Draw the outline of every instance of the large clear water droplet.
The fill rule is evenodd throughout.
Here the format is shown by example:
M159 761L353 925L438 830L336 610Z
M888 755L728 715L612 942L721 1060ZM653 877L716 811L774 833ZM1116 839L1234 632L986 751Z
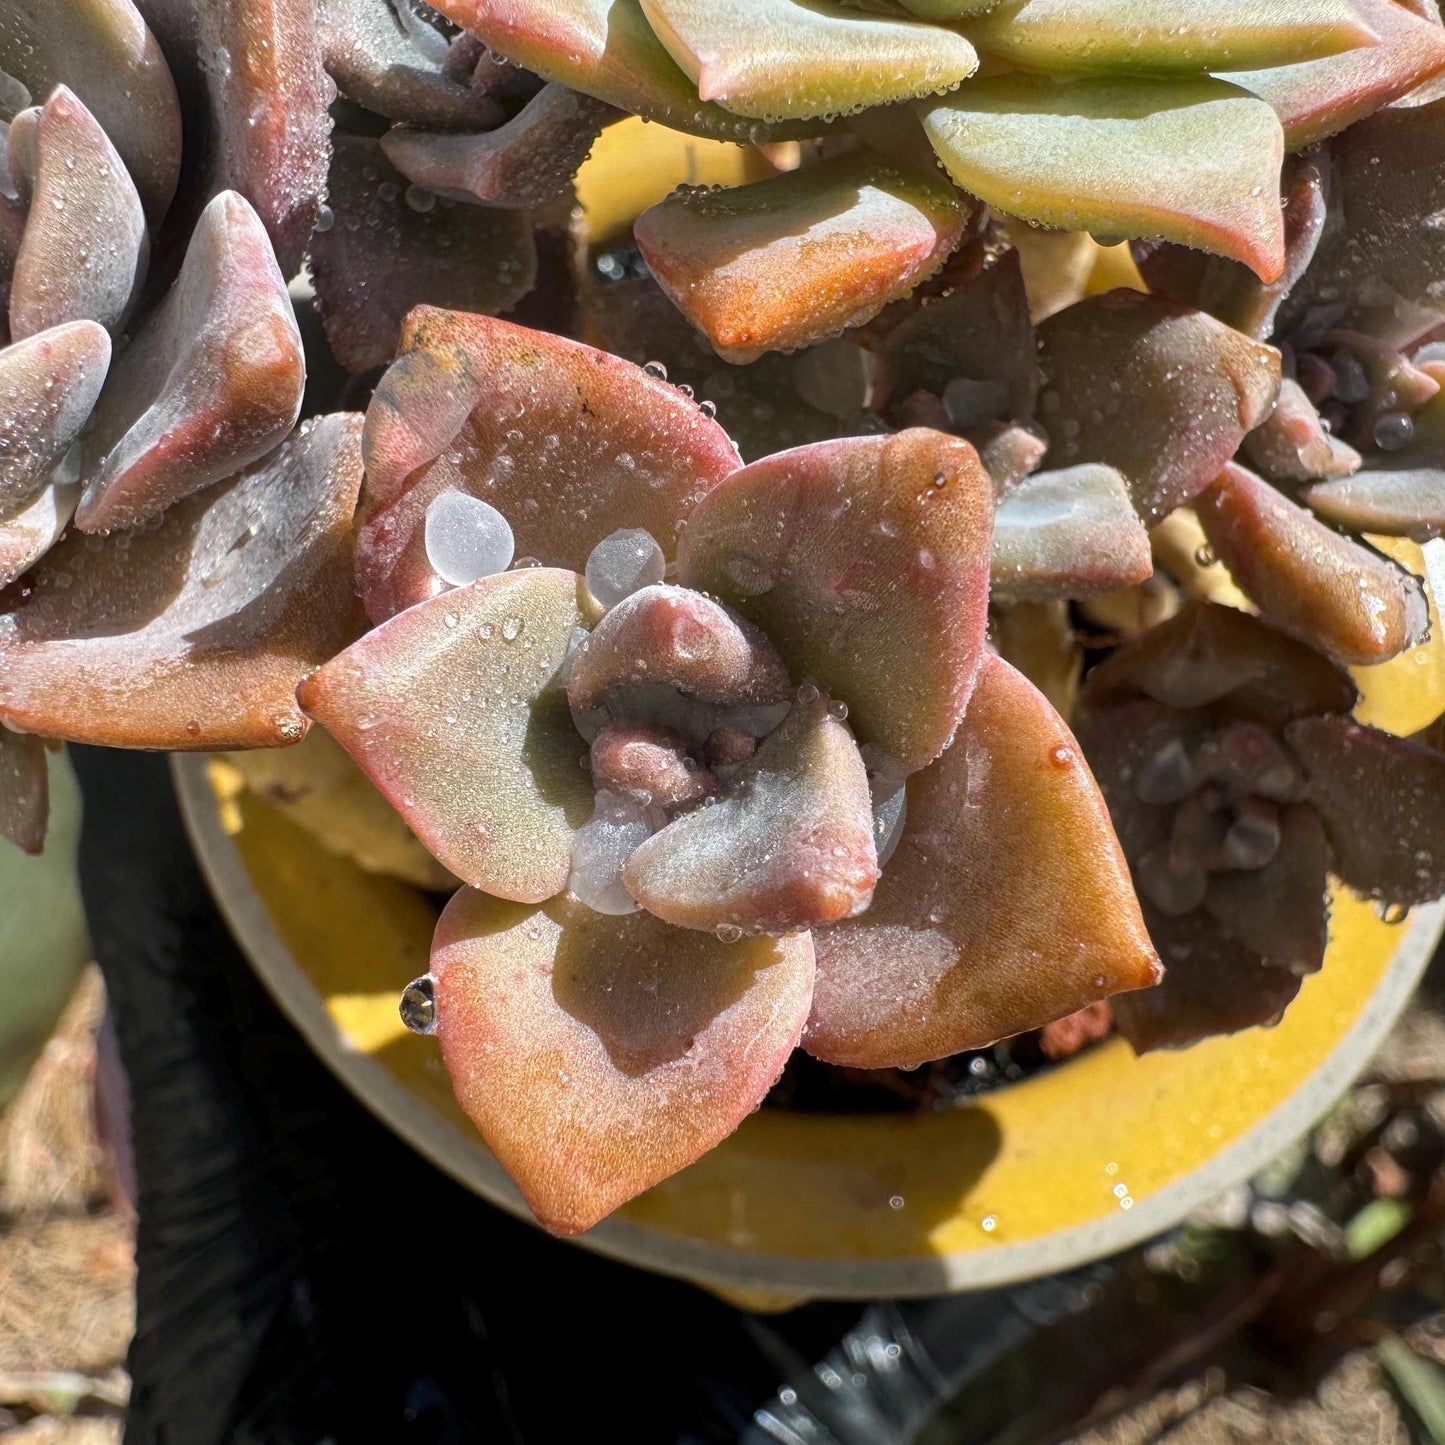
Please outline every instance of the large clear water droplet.
M455 489L449 489L436 497L428 506L425 523L425 547L429 563L439 576L450 585L459 586L505 571L510 566L515 550L513 531L505 516L491 504Z
M666 564L662 549L650 533L641 529L619 529L594 546L586 564L585 575L589 591L602 608L610 608L642 588L661 583L664 579Z
M434 981L430 975L425 975L408 984L402 993L399 1005L399 1014L402 1022L410 1032L427 1035L435 1032L435 1002Z
M902 767L890 760L888 764L875 768L870 777L870 789L873 804L874 836L878 864L881 869L892 856L902 836L906 821L906 775Z
M640 908L622 882L622 871L629 857L654 832L645 810L616 794L603 790L596 795L593 818L578 830L573 839L568 889L581 903L599 913L616 916L634 913Z

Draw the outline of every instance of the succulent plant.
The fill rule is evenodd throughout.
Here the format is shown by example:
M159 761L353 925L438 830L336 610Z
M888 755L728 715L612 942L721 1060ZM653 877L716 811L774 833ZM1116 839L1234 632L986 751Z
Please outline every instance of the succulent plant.
M233 772L334 851L450 896L427 974L402 995L406 1022L436 1036L460 1101L546 1226L573 1233L710 1149L764 1099L795 1047L844 1070L906 1069L1042 1027L1041 1053L1060 1058L1116 1025L1142 1051L1276 1019L1324 956L1330 876L1398 912L1445 892L1443 665L1418 548L1445 546L1445 27L1421 0L993 0L307 0L0 0L0 835L32 853L44 843L48 739L230 752ZM656 153L628 115L692 136L623 239L583 202L589 152ZM1408 697L1413 742L1378 731L1357 705L1388 673Z

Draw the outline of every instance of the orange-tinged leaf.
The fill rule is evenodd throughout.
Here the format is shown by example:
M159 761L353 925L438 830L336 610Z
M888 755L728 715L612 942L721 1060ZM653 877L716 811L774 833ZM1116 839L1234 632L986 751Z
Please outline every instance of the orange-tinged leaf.
M533 904L552 897L567 883L573 832L591 813L592 783L578 765L587 747L573 725L559 678L573 630L583 625L580 577L562 569L532 568L493 575L398 613L307 678L298 693L303 708L337 738L435 856L464 882L499 896Z
M540 1223L557 1233L585 1231L630 1198L689 1164L727 1136L756 1107L781 1072L807 1016L813 981L813 947L808 934L725 942L708 933L671 928L646 913L605 917L563 899L533 910L463 889L448 905L439 924L432 957L438 1040L459 1101L516 1182Z
M1147 237L1171 240L1243 261L1269 282L1280 274L1284 259L1283 224L1276 199L1284 136L1271 108L1245 90L1210 78L1088 78L1067 83L1019 72L972 81L950 97L922 106L925 130L955 183L996 207L1033 223L1110 237Z
M381 379L368 410L365 440L367 475L358 543L358 575L368 612L376 621L440 591L443 585L425 557L424 520L430 501L450 488L481 497L502 511L514 531L517 555L581 572L594 545L618 529L644 529L669 553L697 494L737 468L740 459L726 433L685 394L622 359L572 341L498 320L422 307L411 313L403 332L400 357Z
M352 518L361 481L360 416L337 414L309 423L253 470L172 506L161 524L96 540L72 533L28 577L5 594L0 620L0 720L43 735L105 745L174 749L210 749L279 746L300 740L308 724L293 696L299 679L352 640L362 627L350 566Z
M993 507L993 484L968 442L916 428L888 437L851 438L806 446L756 462L708 492L691 517L678 554L679 581L718 597L763 629L796 678L809 678L850 708L850 722L859 738L911 770L924 766L946 747L967 704L982 656Z
M1156 983L1157 966L1107 810L1072 735L1038 690L1001 658L988 656L958 737L938 761L909 780L904 833L866 913L815 935L819 977L803 1047L824 1061L860 1068L904 1067L986 1044L1073 1013L1102 997Z
M636 240L658 284L726 359L745 363L768 351L803 347L867 321L939 269L961 235L969 213L969 204L938 175L904 170L874 154L859 151L727 191L681 191L645 212L635 224Z

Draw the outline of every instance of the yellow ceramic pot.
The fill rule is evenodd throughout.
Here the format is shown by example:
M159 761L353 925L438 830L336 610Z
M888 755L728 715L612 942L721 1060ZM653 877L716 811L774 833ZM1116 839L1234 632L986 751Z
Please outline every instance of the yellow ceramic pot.
M1445 904L1416 910L1404 924L1389 925L1367 904L1340 893L1334 900L1332 940L1324 970L1310 978L1282 1024L1139 1059L1117 1038L1047 1073L986 1095L971 1107L922 1116L840 1117L760 1111L707 1157L630 1204L578 1241L604 1254L753 1301L930 1294L1010 1282L1077 1265L1148 1237L1254 1171L1311 1125L1364 1066L1407 1000L1440 935ZM286 1012L356 1096L424 1155L489 1201L525 1217L521 1198L455 1103L434 1042L405 1033L395 1011L402 985L426 970L435 909L421 892L326 851L279 811L244 790L225 762L178 756L175 777L197 852L236 936Z

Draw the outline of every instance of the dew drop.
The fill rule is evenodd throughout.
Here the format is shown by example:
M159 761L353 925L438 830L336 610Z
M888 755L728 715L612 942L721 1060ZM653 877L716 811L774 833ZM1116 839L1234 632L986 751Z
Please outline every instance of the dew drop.
M1197 565L1203 568L1209 568L1218 564L1219 559L1213 548L1207 543L1197 548L1194 554L1194 559Z
M1409 908L1405 905L1384 900L1380 900L1376 905L1375 911L1380 920L1388 926L1398 926L1404 923L1409 915Z
M428 1035L435 1032L435 999L434 980L429 974L410 982L402 992L399 1004L399 1015L404 1026L413 1033Z
M429 563L439 576L450 585L459 586L505 571L511 563L515 545L512 529L504 515L488 502L455 489L448 489L437 496L428 506L425 521L425 547Z
M610 608L642 588L660 583L665 579L666 563L662 548L650 533L642 529L619 529L603 539L592 550L585 565L585 576L588 589L601 607Z
M735 925L726 924L718 926L714 933L720 941L731 944L740 941L743 936L743 930Z
M407 186L404 196L405 203L410 210L419 214L428 213L435 209L437 202L437 197L435 193L415 184Z
M645 810L616 794L603 790L595 796L593 817L577 831L573 838L568 889L579 902L601 914L619 916L639 911L639 906L622 883L622 871L629 857L653 832Z
M323 234L331 230L335 221L335 214L333 208L323 203L318 210L313 232Z
M649 361L644 364L643 370L650 376L657 380L664 381L668 379L667 367L663 363L656 361Z
M983 1217L980 1223L980 1228L986 1233L991 1233L995 1231L997 1227L997 1220L995 1215L990 1214Z
M897 1211L902 1210L905 1206L905 1200L903 1196L895 1194L891 1196L888 1202L891 1209Z
M1376 420L1373 430L1373 437L1380 449L1389 452L1401 450L1413 441L1415 434L1415 424L1410 416L1401 412L1386 412Z

